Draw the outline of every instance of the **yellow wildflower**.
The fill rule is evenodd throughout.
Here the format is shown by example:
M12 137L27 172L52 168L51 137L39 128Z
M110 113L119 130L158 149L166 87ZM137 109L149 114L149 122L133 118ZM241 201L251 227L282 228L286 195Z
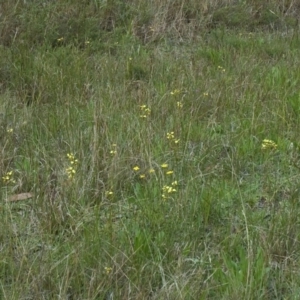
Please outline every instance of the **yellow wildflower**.
M177 106L180 110L183 106L183 103L179 101L177 102Z
M10 171L6 173L2 178L3 183L6 184L11 183L15 183L15 180L13 178L13 171Z
M116 144L112 144L113 149L110 151L111 156L112 155L115 155L117 152L116 147L118 146Z
M172 131L173 132L167 133L167 139L174 139L174 132Z
M179 94L182 92L178 89L174 89L176 90L170 92L170 94L174 96Z
M68 153L67 156L70 162L70 164L73 164L71 165L75 164L75 166L78 162L77 158L76 160L75 157L73 153Z
M148 105L141 105L140 108L143 114L139 116L142 118L147 118L151 113L151 109L148 107L146 106Z
M70 166L66 168L66 171L69 179L72 179L76 173L77 163L78 165L78 160L76 159L74 154L72 153L67 153L67 158L68 156Z
M76 170L72 167L68 167L67 169L66 167L66 171L68 175L69 180L70 179L72 179L76 173Z
M261 146L261 149L264 150L268 149L273 150L277 149L277 145L274 141L266 139L264 139Z
M111 273L112 269L111 267L105 267L104 269L107 275L109 275Z
M177 192L176 191L176 189L174 187L166 185L164 185L162 189L163 193L162 192L162 197L163 199L167 199L169 197L166 195L173 193Z
M180 140L181 139L176 139L173 131L168 133L167 134L167 139L170 140L170 141L176 143L174 144L178 144Z

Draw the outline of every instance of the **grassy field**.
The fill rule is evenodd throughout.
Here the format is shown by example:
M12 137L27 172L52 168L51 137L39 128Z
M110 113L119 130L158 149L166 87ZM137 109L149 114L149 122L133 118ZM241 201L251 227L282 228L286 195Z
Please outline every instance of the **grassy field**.
M275 300L300 299L299 271L300 267L300 141L299 137L300 123L300 41L298 19L300 15L300 6L294 1L211 1L181 0L81 1L13 0L0 1L0 299L152 299L182 299Z

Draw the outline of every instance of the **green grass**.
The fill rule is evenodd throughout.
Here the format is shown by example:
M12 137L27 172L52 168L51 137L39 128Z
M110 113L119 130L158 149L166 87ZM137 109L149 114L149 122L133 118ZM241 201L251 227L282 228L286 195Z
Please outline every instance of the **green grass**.
M298 271L300 266L299 219L300 117L299 74L300 40L297 19L299 8L293 1L245 1L241 3L210 1L70 1L11 1L0 5L4 16L0 24L0 299L268 299L298 299L300 292ZM21 201L8 201L21 193L31 193L34 197ZM275 145L263 149L264 139L272 140Z

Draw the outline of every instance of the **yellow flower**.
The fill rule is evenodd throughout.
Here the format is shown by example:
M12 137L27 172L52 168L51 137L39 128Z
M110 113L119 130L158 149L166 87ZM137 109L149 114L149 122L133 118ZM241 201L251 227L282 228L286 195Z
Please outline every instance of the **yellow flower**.
M179 101L177 102L177 106L180 110L183 106L183 103Z
M179 94L182 92L178 89L174 89L176 90L170 92L170 94L174 96Z
M167 193L168 192L169 193L176 192L176 189L172 188L173 187L168 187Z
M139 171L141 169L137 166L136 166L132 169L135 171Z
M269 149L273 150L277 149L277 145L274 141L266 139L264 139L262 143L261 148L263 150Z
M173 183L172 181L172 186L177 186L178 184L177 180L176 182L175 180Z
M168 166L169 165L165 163L160 166L163 168L167 168Z
M107 275L111 273L112 269L111 267L105 267L104 269Z
M147 108L147 105L141 105L140 108L143 113L143 114L139 116L142 118L147 118L147 116L149 116L151 112L151 110L148 106Z
M110 153L111 155L115 155L117 153L116 146L117 148L117 144L112 144L112 147L115 148L111 150Z
M2 178L3 183L7 184L10 183L15 183L15 180L13 178L13 171L10 171L6 173Z
M172 170L170 170L166 172L166 175L170 175L174 173Z
M70 164L73 164L71 165L75 164L79 163L78 162L77 158L76 160L74 154L72 153L68 153L67 156L70 162Z
M67 153L67 158L68 156L70 166L66 168L66 171L69 179L72 179L74 176L75 175L78 162L78 161L79 160L75 159L75 155L72 153Z
M163 199L167 199L168 198L167 194L175 193L176 191L176 189L171 186L169 186L165 185L164 187L163 185L162 192L163 190L162 197Z
M181 139L175 139L175 136L173 131L168 133L167 134L167 139L171 140L169 141L176 143L174 144L178 144L180 140Z
M174 139L174 132L172 131L173 132L167 133L167 139Z
M149 171L149 173L154 173L155 171L152 167Z
M69 179L73 178L76 173L76 170L72 167L68 167L67 169L66 167L66 171L68 175L68 178L71 178Z
M67 156L69 160L73 160L74 158L74 154L72 153L67 153Z
M145 177L145 174L141 174L139 177L142 179L146 178Z
M106 197L114 195L113 194L113 192L111 191L106 191L105 194Z
M208 96L208 94L209 93L205 92L204 91L203 96Z

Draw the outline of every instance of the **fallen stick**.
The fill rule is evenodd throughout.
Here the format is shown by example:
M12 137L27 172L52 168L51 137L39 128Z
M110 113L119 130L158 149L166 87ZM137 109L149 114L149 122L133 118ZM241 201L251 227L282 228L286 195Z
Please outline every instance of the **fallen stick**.
M6 201L11 202L21 201L25 200L30 199L34 196L33 195L32 193L22 193L13 195L7 197Z

